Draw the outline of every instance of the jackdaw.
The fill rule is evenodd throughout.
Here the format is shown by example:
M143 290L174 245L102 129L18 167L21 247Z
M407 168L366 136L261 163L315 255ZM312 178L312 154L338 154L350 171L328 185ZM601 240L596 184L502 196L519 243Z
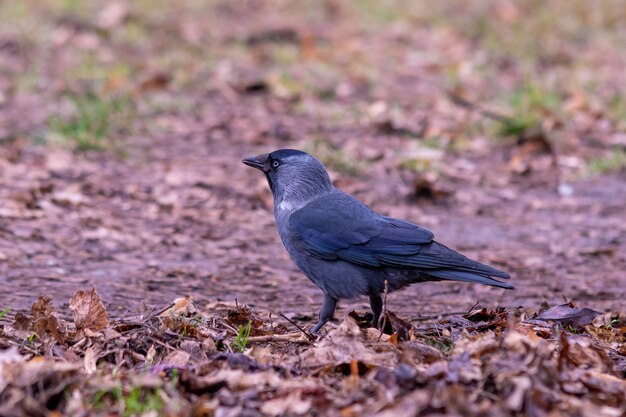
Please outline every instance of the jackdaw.
M472 260L433 240L433 233L407 221L380 215L361 202L334 187L324 165L318 160L305 152L289 149L282 149L273 152L243 159L242 163L260 170L265 174L273 195L275 220L282 242L295 263L324 293L324 299L317 323L311 331L316 332L333 317L338 300L355 298L361 295L369 296L373 317L372 323L376 325L382 310L382 296L386 280L388 291L395 291L414 283L429 281L458 281L478 283L513 290L511 285L498 281L494 277L508 279L507 273Z

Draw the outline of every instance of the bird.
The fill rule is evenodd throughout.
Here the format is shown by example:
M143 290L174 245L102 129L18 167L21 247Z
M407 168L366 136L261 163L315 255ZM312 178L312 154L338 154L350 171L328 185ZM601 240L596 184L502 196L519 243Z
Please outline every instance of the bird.
M473 260L435 241L433 232L407 221L382 215L350 195L334 187L326 168L317 158L303 151L292 149L280 149L269 153L245 158L241 162L263 172L273 195L275 221L281 240L294 263L308 278L322 290L324 297L317 322L311 331L316 334L333 317L339 300L368 296L373 316L372 323L375 327L382 313L384 293L400 290L411 284L432 281L457 281L483 284L513 290L513 286L495 279L510 279L510 274Z

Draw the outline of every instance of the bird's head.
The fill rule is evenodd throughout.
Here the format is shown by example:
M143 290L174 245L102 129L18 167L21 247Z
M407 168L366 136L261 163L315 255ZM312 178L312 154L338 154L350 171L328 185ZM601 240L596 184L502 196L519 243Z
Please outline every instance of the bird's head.
M275 206L282 209L291 210L301 207L317 197L332 191L333 186L325 167L320 161L305 152L289 149L283 149L268 153L246 158L242 162L247 165L260 170L265 174L274 197Z

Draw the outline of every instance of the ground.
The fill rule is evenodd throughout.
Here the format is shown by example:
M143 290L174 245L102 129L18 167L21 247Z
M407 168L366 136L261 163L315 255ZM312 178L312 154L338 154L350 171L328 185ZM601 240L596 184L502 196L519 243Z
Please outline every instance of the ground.
M473 309L502 307L516 317L529 317L545 308L569 302L612 315L624 312L626 253L626 170L626 81L624 72L626 32L619 24L626 7L619 1L593 6L584 1L542 2L413 2L325 1L320 3L271 1L205 2L45 2L0 3L0 293L0 311L10 308L2 319L8 327L19 313L28 313L40 294L51 298L57 318L71 322L70 297L95 285L112 321L149 316L179 297L190 296L199 310L206 313L216 306L248 305L263 324L274 321L295 329L280 313L302 327L315 323L322 293L294 267L281 245L273 221L271 195L263 177L240 163L242 157L286 147L307 150L326 162L336 186L356 196L381 213L410 220L433 231L438 241L510 273L515 291L458 283L421 284L388 296L388 309L417 326L461 316ZM366 300L343 301L327 331L339 331L350 311L366 312Z

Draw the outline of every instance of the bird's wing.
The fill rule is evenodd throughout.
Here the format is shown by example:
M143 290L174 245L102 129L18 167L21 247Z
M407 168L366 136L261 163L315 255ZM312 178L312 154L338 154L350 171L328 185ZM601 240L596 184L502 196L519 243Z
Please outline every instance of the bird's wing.
M416 269L440 278L467 281L469 275L475 276L473 281L478 282L484 277L510 278L507 273L472 260L457 252L432 240L434 236L430 231L403 220L381 216L357 200L344 193L338 192L327 195L296 211L290 216L289 223L308 251L317 257L328 260L340 259L367 267L383 267ZM498 281L491 280L488 285L499 285Z
M384 255L410 256L418 253L424 245L432 242L433 234L429 231L406 221L381 216L357 200L344 193L336 192L320 198L292 214L289 220L290 226L304 244L307 250L318 257L328 260L341 259L365 266L376 267L385 265Z

